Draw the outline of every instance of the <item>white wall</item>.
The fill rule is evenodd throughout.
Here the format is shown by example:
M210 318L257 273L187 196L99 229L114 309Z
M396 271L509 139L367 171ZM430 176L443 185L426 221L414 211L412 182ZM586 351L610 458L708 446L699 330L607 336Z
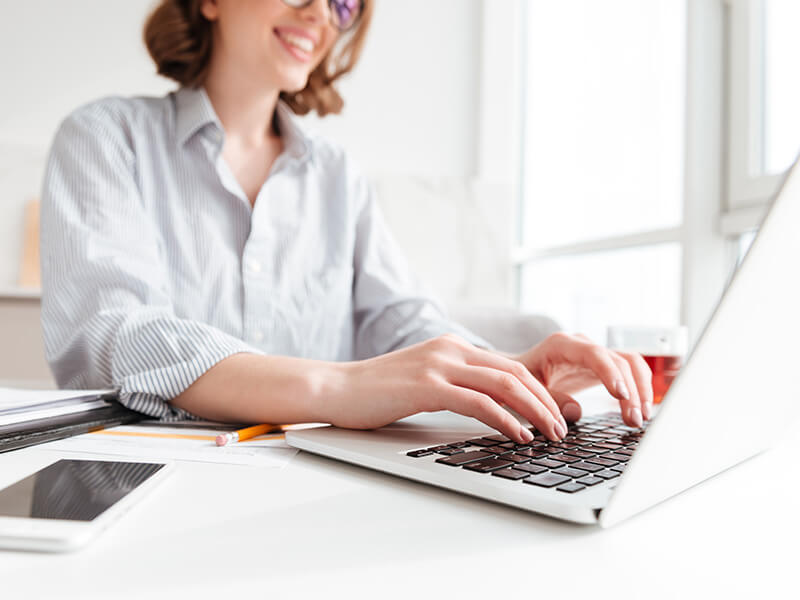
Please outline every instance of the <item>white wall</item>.
M414 211L402 209L403 197L393 192L401 188L406 195L414 191L390 183L400 176L443 191L437 196L427 196L428 204L446 196L446 207L432 207L430 219L440 219L445 235L413 240L412 261L422 271L422 275L447 301L471 288L477 295L465 299L471 303L503 302L507 296L505 223L511 198L494 190L492 198L474 198L467 182L477 174L480 106L482 0L378 0L373 26L359 67L340 87L346 102L344 114L323 119L309 118L310 125L340 141L378 182L399 237L411 243L423 205L413 203ZM16 282L24 201L38 194L42 167L48 144L60 120L73 108L96 97L111 94L162 94L175 86L156 75L140 40L143 21L152 0L74 0L65 3L48 0L0 0L3 17L0 27L0 289ZM454 229L454 216L474 221L472 244L489 244L489 263L484 256L484 276L494 278L487 286L464 283L473 271L461 252L464 234ZM436 251L453 260L432 269L424 257ZM488 201L482 217L459 214Z

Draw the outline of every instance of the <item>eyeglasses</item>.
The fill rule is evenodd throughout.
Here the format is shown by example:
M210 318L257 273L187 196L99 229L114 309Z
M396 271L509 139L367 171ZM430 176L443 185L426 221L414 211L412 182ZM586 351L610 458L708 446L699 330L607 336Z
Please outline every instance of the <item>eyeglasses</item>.
M340 32L344 32L352 28L358 20L363 10L364 0L328 0L328 4L331 16L331 22ZM316 0L282 0L287 5L294 8L303 8L308 6Z

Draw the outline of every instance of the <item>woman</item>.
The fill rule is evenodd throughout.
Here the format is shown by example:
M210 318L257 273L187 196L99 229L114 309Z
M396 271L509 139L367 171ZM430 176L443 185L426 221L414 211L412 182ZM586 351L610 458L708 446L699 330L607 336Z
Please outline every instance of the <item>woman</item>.
M80 108L64 121L55 139L46 174L43 197L43 321L48 359L61 387L117 387L124 405L161 419L196 417L235 422L326 422L350 428L374 428L421 411L449 410L477 418L518 442L530 441L532 435L503 405L515 410L553 441L566 435L566 421L580 418L580 407L568 394L600 382L620 401L625 422L638 427L651 411L650 371L640 356L609 351L580 336L556 334L519 356L503 355L446 318L433 302L421 295L382 220L365 179L339 147L304 132L292 114L339 112L343 104L332 83L356 63L369 22L373 0L163 0L145 25L145 41L159 71L182 86L164 98L108 98Z

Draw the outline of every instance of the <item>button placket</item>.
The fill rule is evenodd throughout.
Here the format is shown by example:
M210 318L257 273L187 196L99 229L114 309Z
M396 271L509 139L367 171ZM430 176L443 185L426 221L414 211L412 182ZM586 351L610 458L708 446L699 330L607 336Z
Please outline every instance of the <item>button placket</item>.
M259 344L265 340L270 333L270 310L268 310L269 286L272 278L266 263L259 258L264 255L265 249L252 240L247 242L243 251L242 270L243 300L243 337L254 344Z

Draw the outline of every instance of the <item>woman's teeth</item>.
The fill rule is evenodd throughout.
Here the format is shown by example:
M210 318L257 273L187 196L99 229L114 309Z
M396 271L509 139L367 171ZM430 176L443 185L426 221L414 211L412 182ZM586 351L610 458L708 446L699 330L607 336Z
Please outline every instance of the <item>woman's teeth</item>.
M294 35L290 33L283 32L279 32L279 37L291 45L305 52L309 53L313 52L314 46L313 42L309 39L301 36Z

